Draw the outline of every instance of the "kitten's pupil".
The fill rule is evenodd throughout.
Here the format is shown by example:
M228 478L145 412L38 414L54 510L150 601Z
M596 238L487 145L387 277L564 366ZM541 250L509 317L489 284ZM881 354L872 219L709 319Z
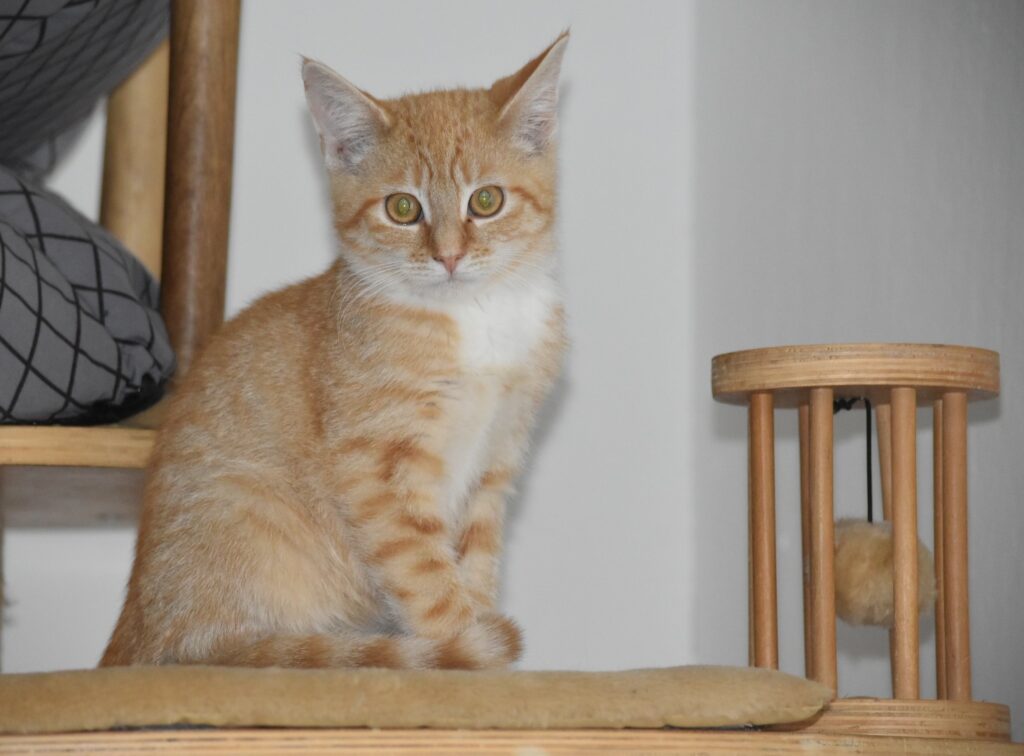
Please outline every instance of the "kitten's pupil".
M397 205L397 209L398 213L402 216L406 216L410 213L411 209L411 203L408 198L403 197L398 200Z
M484 210L489 209L492 203L493 199L492 195L486 190L481 190L478 196L478 201L480 205Z

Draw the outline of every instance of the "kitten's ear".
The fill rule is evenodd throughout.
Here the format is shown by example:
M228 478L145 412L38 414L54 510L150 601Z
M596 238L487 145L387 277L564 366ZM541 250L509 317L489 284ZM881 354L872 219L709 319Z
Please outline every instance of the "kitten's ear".
M562 59L568 42L569 34L566 30L551 45L517 72L494 83L490 90L491 99L500 106L499 122L507 129L510 136L530 154L542 153L553 139L557 126L558 82Z
M319 136L325 161L329 169L339 168L351 172L373 148L380 134L390 126L390 117L377 101L320 62L303 58L302 73L308 105Z

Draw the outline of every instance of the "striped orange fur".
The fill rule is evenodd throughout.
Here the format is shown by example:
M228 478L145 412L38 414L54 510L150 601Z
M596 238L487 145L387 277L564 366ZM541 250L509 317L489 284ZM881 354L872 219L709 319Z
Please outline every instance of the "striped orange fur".
M485 90L438 91L390 100L374 99L314 60L304 62L302 74L330 181L340 257L325 273L262 298L224 326L178 383L147 474L136 553L124 607L101 665L206 663L261 666L503 667L518 658L522 647L517 625L495 611L505 500L521 468L533 419L557 375L565 342L562 306L554 271L557 78L567 39L565 34L522 69Z

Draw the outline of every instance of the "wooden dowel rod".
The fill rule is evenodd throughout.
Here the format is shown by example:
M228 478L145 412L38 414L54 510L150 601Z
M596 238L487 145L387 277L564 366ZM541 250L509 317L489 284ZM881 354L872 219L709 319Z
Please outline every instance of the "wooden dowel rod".
M774 447L774 403L772 393L758 393L751 394L749 410L750 504L752 531L751 553L753 573L754 651L754 666L778 669L778 657L775 496Z
M892 502L894 597L893 657L894 669L894 697L898 699L919 699L919 637L916 486L916 391L912 388L898 387L891 390L892 431Z
M892 514L892 457L891 406L887 403L880 403L875 407L882 499L882 516L885 521L891 522ZM891 683L895 692L895 672L896 668L894 632L891 626L888 631Z
M178 360L178 377L184 373L197 351L223 320L233 158L237 58L240 0L176 0L171 5L171 39L167 177L161 310Z
M3 668L2 664L3 634L2 630L6 624L5 611L6 607L4 573L4 555L5 529L6 525L5 520L5 510L3 506L0 506L0 672ZM0 497L4 495L5 477L5 471L4 466L0 466Z
M114 90L108 98L100 214L100 223L130 249L154 276L160 278L163 236L165 174L167 130L169 44L166 40L134 73Z
M883 513L883 518L887 521L891 521L892 495L892 454L891 431L891 406L885 402L875 407L878 439L877 441L878 447L881 482Z
M956 701L971 700L971 665L969 619L967 489L967 398L964 392L949 392L942 396L943 494L943 589L944 593L946 661L945 669L947 698Z
M813 595L813 650L815 679L835 691L837 687L836 631L834 568L833 456L833 391L829 388L815 388L810 390L809 430L810 444L811 524L811 588Z
M748 503L747 512L748 516L747 529L748 543L747 556L748 578L747 588L748 602L748 666L755 666L755 639L754 604L754 578L753 555L753 511L749 504L753 483L753 477L752 458L748 452L747 482L748 486Z
M945 613L943 581L944 568L943 527L943 436L942 431L943 421L942 400L936 400L933 404L933 483L934 517L933 521L934 561L936 579L935 630L937 699L947 699L946 672Z
M748 575L747 593L748 597L748 666L755 666L755 648L754 591L753 533L754 529L752 509L749 505L752 487L753 476L750 457L748 453L748 473L747 477L748 485L748 525L747 529L748 541L747 557Z
M809 406L803 402L798 408L801 525L801 569L803 592L803 614L805 677L814 679L812 639L813 594L811 590L810 574L811 532L810 507L809 418Z

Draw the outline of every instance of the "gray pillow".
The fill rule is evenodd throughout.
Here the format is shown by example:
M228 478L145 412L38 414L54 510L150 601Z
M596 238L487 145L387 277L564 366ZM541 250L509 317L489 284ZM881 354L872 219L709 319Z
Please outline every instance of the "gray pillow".
M53 163L56 139L87 116L98 100L129 75L167 35L169 0L0 0L0 163L28 175L38 175Z
M174 368L174 356L158 310L158 285L144 267L101 227L85 219L59 197L0 167L0 423L109 423L135 413L158 400Z
M71 128L88 114L98 101L141 63L167 34L169 0L0 0L0 423L94 423L118 420L156 402L174 368L173 354L158 309L158 289L152 277L112 236L31 180L49 168Z

